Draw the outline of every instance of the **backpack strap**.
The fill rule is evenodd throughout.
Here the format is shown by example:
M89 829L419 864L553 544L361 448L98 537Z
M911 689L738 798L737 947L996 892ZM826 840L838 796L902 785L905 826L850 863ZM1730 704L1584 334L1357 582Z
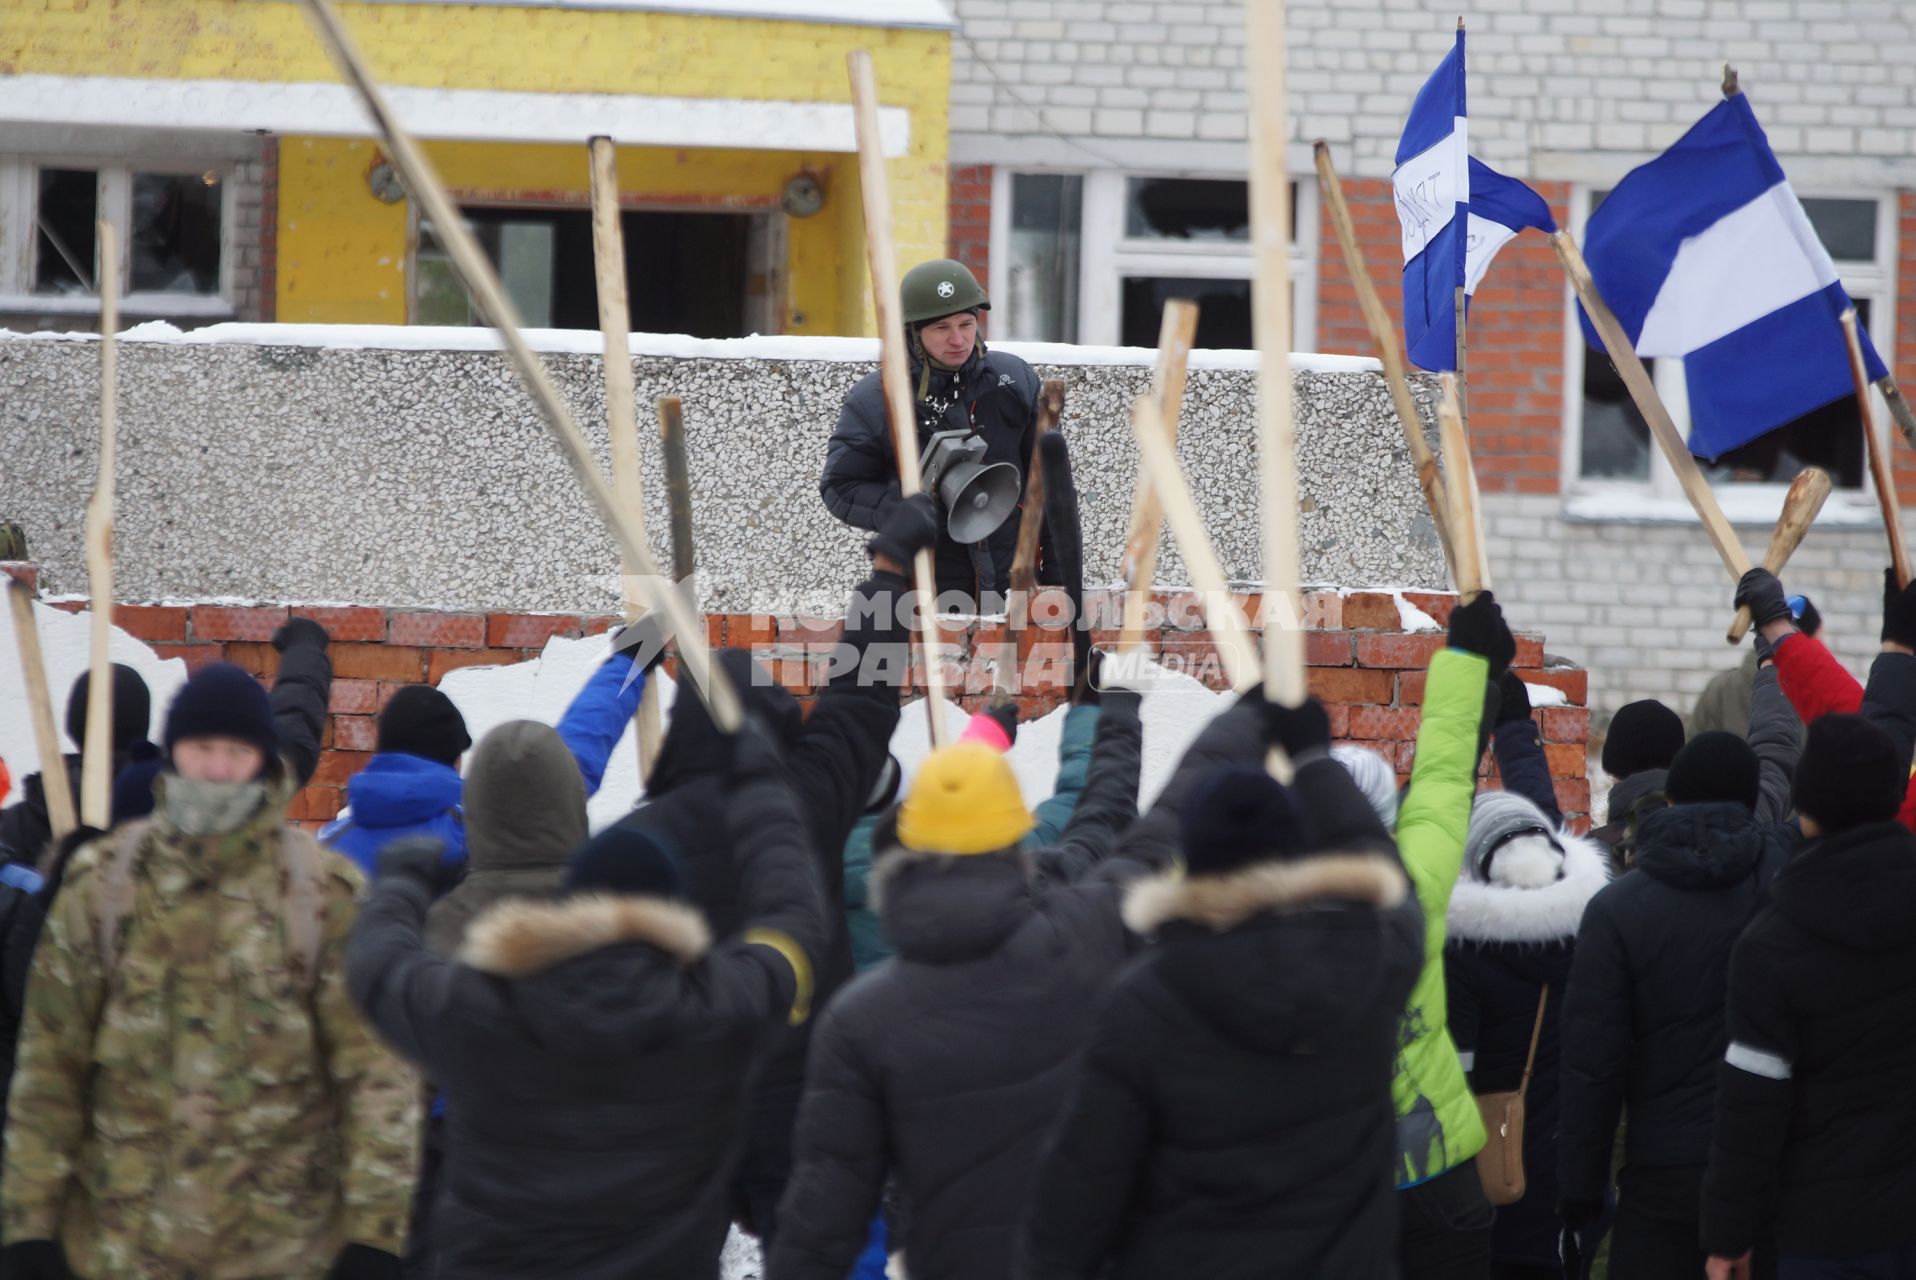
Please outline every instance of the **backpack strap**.
M121 926L132 910L134 901L133 868L151 824L146 820L136 820L123 825L112 839L96 880L92 901L97 943L103 974L110 975L118 964Z
M309 997L317 984L322 937L322 913L321 883L324 873L324 851L313 835L304 829L287 826L280 830L280 847L282 866L286 880L283 922L289 961L297 965L300 984Z

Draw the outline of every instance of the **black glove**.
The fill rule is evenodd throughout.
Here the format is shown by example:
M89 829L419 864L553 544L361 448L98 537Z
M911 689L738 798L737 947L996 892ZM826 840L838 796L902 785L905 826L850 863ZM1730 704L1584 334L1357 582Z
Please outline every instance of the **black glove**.
M331 643L329 634L321 624L309 618L293 617L279 627L271 638L271 643L278 652L283 653L294 647L314 647L324 649Z
M0 1272L9 1280L72 1280L60 1245L51 1240L26 1240L10 1244L0 1251Z
M1018 709L1015 702L1007 698L1001 701L996 701L983 709L982 713L995 721L1005 735L1008 744L1015 743L1018 730Z
M779 745L759 717L748 712L738 732L721 736L721 770L734 779L750 776L784 776L784 761Z
M435 837L411 836L392 841L380 848L377 859L377 878L409 878L424 886L432 897L436 899L454 887L465 877L466 865L464 861L449 861L445 856L445 842Z
M1482 656L1489 661L1492 681L1498 681L1514 659L1516 651L1515 641L1491 592L1485 590L1472 602L1454 607L1450 617L1448 634L1450 647Z
M1749 570L1739 579L1733 601L1734 606L1750 608L1756 626L1761 627L1771 622L1790 619L1792 615L1783 586L1775 574L1759 566Z
M638 665L641 671L649 675L664 659L669 638L668 623L663 613L657 610L650 610L637 621L618 628L612 634L612 656L627 658Z
M1560 1220L1559 1252L1566 1280L1584 1280L1601 1240L1597 1227L1605 1209L1601 1201L1564 1201L1557 1206Z
M1885 569L1884 613L1881 640L1916 649L1916 585L1900 590L1896 587L1894 569Z
M401 1260L391 1253L364 1244L350 1243L340 1252L328 1273L326 1280L402 1280L403 1272Z
M1298 707L1287 707L1265 700L1260 686L1247 695L1257 701L1266 743L1280 747L1293 761L1312 751L1328 749L1331 741L1329 717L1321 703L1315 697L1309 697Z
M1495 722L1497 726L1522 721L1528 721L1531 717L1532 708L1526 684L1515 672L1505 671L1498 681L1500 698L1499 709Z
M1071 700L1074 705L1099 705L1105 691L1103 683L1103 669L1104 651L1093 648L1090 652L1074 683Z
M936 509L930 494L922 492L889 504L881 516L874 536L867 544L867 553L875 557L883 556L908 569L917 551L928 549L936 543L939 528Z

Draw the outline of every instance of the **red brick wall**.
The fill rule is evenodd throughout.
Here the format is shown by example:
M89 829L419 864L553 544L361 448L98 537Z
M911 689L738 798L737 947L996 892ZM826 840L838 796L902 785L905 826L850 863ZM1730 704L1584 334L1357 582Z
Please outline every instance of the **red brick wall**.
M344 782L364 765L375 745L377 712L401 685L423 681L436 684L450 671L477 665L506 665L537 657L549 637L597 634L614 625L615 618L573 614L427 612L369 607L327 608L182 604L123 604L115 608L115 623L165 657L181 657L192 670L216 661L232 661L268 681L277 662L269 637L292 615L314 618L329 629L334 678L320 766L289 812L309 825L333 818L344 804ZM1444 643L1440 632L1404 633L1391 595L1315 592L1304 600L1310 689L1328 705L1333 735L1372 747L1394 762L1402 779L1408 779L1429 657ZM715 647L750 648L782 685L805 701L816 692L840 627L838 619L729 614L706 617L707 638ZM1560 804L1572 821L1586 821L1590 795L1585 769L1587 676L1580 670L1544 667L1542 638L1525 634L1519 637L1516 667L1527 681L1563 689L1571 707L1538 709ZM1065 631L1044 626L1047 614L1035 608L1021 650L1021 716L1035 719L1066 700L1070 645ZM1160 661L1225 687L1214 645L1190 594L1160 594L1164 623L1148 635L1148 646ZM940 628L948 662L947 685L970 710L986 703L992 686L984 656L1005 639L1003 622L950 622ZM1095 623L1117 623L1114 593L1092 592L1085 604ZM1407 593L1409 601L1442 622L1455 602L1450 595ZM907 695L923 692L922 667L914 672ZM1114 641L1114 629L1095 627L1094 643ZM1241 602L1254 619L1262 603L1254 594ZM79 613L85 602L61 600L56 607Z
M1484 491L1555 493L1560 489L1563 403L1564 278L1546 239L1529 232L1502 249L1473 300L1468 345L1467 393L1474 461ZM1319 351L1370 356L1376 348L1358 304L1353 275L1337 241L1327 201L1320 201L1320 256L1317 313ZM1401 334L1401 237L1389 181L1345 179L1344 188L1365 263ZM1560 222L1568 220L1568 183L1533 183Z
M992 185L993 171L991 166L953 166L949 178L949 255L967 266L979 280L988 287Z

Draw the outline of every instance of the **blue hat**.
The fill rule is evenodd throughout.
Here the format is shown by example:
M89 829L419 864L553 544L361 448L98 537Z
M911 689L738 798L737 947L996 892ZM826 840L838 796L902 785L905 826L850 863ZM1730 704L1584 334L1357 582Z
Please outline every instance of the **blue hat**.
M278 758L279 744L268 694L256 678L238 666L221 662L201 669L180 688L167 714L163 743L169 755L180 740L199 737L225 737L246 741L259 749L270 764Z
M1185 804L1181 824L1182 847L1187 870L1194 875L1224 873L1254 862L1295 857L1304 852L1307 842L1303 818L1289 790L1263 771L1233 768L1214 771L1200 780Z
M671 898L679 896L682 880L677 859L660 839L628 820L610 827L583 843L569 857L563 883L565 893L590 893Z

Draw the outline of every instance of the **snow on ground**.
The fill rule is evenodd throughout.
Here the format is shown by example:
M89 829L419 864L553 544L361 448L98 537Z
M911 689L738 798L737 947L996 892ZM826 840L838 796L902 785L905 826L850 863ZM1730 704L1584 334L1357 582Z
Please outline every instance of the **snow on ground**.
M72 683L88 666L90 617L66 612L35 602L34 611L55 719L65 750L77 750L79 744L65 741L64 726L66 702ZM4 759L18 786L23 777L40 769L39 754L35 747L16 636L10 623L0 626L0 759ZM151 692L153 716L151 736L156 736L174 692L186 677L186 664L180 659L159 659L146 644L115 628L108 648L111 660L132 666L145 680Z

